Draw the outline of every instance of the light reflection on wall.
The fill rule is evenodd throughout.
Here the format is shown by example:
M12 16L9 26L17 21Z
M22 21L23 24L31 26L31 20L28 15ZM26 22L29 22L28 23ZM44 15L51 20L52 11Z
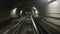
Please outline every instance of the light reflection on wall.
M46 15L48 16L60 18L60 5L59 7L60 3L60 0L57 0L51 3L47 6L47 14ZM60 26L60 20L54 19L48 17L44 18L48 21L54 24L56 24L54 25L51 25L52 26L55 28L55 27L58 28L55 26L55 25L59 25L57 26ZM49 22L49 26L50 24ZM59 27L58 30L59 29L60 29Z
M55 17L59 17L60 19L60 7L59 9L60 5L59 7L60 3L59 0L57 0L53 2L48 5L47 10L47 14L46 15Z
M52 3L48 5L48 9L47 13L60 13L58 10L59 8L58 2L59 3L58 1L55 1L53 2Z

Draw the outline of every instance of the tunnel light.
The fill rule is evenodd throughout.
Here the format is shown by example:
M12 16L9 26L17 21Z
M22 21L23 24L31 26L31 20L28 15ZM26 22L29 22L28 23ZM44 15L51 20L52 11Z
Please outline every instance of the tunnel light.
M36 8L34 7L32 8L36 10Z
M21 16L23 11L23 10L21 10L20 13Z
M32 8L34 9L36 14L38 14L38 10L34 7Z
M49 3L51 0L48 0Z
M18 8L13 9L13 12L12 12L15 16L16 12L16 9Z
M11 16L16 16L16 12L17 8L14 8L11 12Z
M34 7L32 8L36 11L34 11L35 15L36 18L38 15L38 10Z

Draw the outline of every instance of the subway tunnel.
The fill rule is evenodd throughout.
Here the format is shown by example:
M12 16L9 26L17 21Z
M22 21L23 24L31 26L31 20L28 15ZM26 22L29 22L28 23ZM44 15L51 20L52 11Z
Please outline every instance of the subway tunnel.
M60 34L60 0L0 0L0 34Z

